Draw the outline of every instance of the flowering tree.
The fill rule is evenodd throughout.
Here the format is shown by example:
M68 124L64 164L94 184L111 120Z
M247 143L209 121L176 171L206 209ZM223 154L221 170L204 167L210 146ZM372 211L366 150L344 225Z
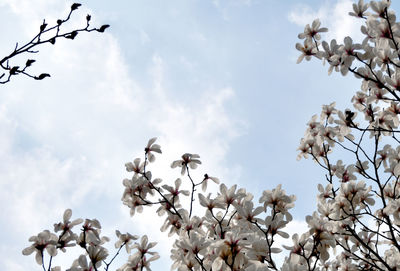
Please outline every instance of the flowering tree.
M335 104L324 105L320 117L314 116L308 124L308 128L299 148L301 152L299 157L311 156L326 172L326 185L318 184L318 212L307 218L311 235L318 238L316 255L308 254L311 261L306 261L307 257L301 256L306 252L292 253L290 258L295 262L317 264L321 266L328 265L333 269L382 270L397 270L400 266L400 186L399 182L400 168L399 124L400 102L399 94L400 88L400 53L399 49L400 31L394 11L390 10L390 1L372 1L368 4L361 1L353 5L353 11L349 14L365 21L360 31L366 36L361 43L355 43L350 37L346 37L343 44L338 44L335 39L329 42L321 41L320 32L326 32L327 28L320 28L320 22L316 19L311 26L307 25L303 33L298 36L305 41L302 46L299 42L296 46L302 53L298 62L305 57L307 61L313 57L324 60L329 66L329 73L334 70L344 75L351 73L361 81L361 87L352 98L353 108L342 111L335 108ZM326 251L328 247L335 247L339 253L336 257ZM343 152L339 155L334 152L338 148Z
M329 73L335 71L345 75L351 73L361 80L361 89L352 98L354 109L337 110L334 103L323 106L320 116L313 116L299 147L299 158L311 158L326 171L324 183L318 185L318 210L306 218L309 230L301 235L297 233L292 236L293 246L282 246L289 252L282 266L277 266L276 254L284 251L275 243L278 237L289 238L289 234L285 232L285 227L292 219L290 211L294 204L295 196L286 194L279 184L275 189L264 191L258 202L244 188L230 187L220 183L218 194L205 194L209 181L219 183L218 179L207 174L198 181L191 174L201 163L199 155L186 153L178 160L172 162L172 168L179 168L183 178L177 178L172 186L165 183L162 179L153 177L149 167L155 160L155 154L161 154L161 149L154 138L149 141L145 149L143 159L137 158L125 165L128 172L132 173L129 179L123 180L124 190L121 201L129 208L132 216L150 206L158 206L157 214L166 218L161 230L176 238L171 253L173 264L172 269L209 271L224 270L246 270L250 271L279 270L400 270L400 142L398 138L400 106L400 25L390 7L390 1L373 1L366 3L360 0L349 14L365 22L361 29L366 38L360 43L355 43L350 37L346 37L343 45L334 40L329 42L321 41L320 33L328 31L316 20L298 36L305 41L295 47L302 52L298 62L315 57L329 64ZM36 260L46 270L43 260L46 250L50 256L47 270L51 270L51 260L57 252L75 244L84 249L84 253L73 264L69 270L97 270L102 263L108 268L123 246L135 252L119 270L150 270L149 262L159 257L149 250L155 243L147 244L147 237L142 237L141 244L131 242L139 237L117 232L116 255L110 260L106 260L108 253L102 245L109 239L100 236L100 225L97 220L85 220L80 236L71 231L72 227L84 221L80 219L70 222L71 210L66 210L63 221L55 225L55 232L62 232L57 236L47 230L31 238L33 245L23 250L23 254L36 253ZM181 188L186 183L188 190ZM204 193L197 193L200 187Z

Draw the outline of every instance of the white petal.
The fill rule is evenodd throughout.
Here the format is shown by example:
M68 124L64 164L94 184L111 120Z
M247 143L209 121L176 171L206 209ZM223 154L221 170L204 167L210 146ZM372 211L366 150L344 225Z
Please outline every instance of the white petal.
M155 140L156 142L157 137L153 137L155 138L151 138L148 142L147 147L150 147L153 143L154 145Z
M42 265L42 253L39 251L37 251L35 257L36 262L40 265Z
M64 222L69 221L70 217L71 219L72 214L72 210L70 209L66 209L63 216L63 220Z
M32 254L35 250L36 249L32 246L31 246L29 247L28 247L24 249L23 248L22 254L24 255L28 255Z

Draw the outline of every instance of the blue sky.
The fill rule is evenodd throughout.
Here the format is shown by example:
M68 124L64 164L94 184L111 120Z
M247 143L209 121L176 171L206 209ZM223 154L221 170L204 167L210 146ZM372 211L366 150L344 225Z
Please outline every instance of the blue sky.
M322 171L311 161L296 161L298 144L312 115L318 113L322 105L336 101L339 109L349 107L352 93L360 88L358 81L351 77L344 78L337 74L327 75L327 67L316 61L295 65L299 54L295 48L298 33L317 16L331 30L327 37L341 39L348 35L359 37L357 20L347 17L352 1L203 0L173 1L119 1L112 4L108 1L87 0L74 16L72 25L81 26L87 13L92 14L93 23L112 25L106 34L79 35L75 41L61 41L42 49L33 68L37 73L48 72L53 76L40 82L16 77L0 91L0 202L4 206L0 216L1 233L0 260L6 270L28 270L35 265L33 257L22 257L21 250L28 245L28 238L58 221L66 208L72 208L74 217L99 218L106 234L113 238L115 228L135 234L149 234L151 240L158 241L157 250L163 254L154 270L166 270L170 240L158 231L161 221L154 222L152 210L138 217L130 218L128 209L121 204L122 179L129 177L124 168L124 163L139 156L148 139L157 135L164 154L157 158L154 174L170 182L179 176L179 172L169 169L170 163L185 152L200 153L203 163L198 171L199 175L207 172L229 185L237 184L258 196L266 189L272 189L281 183L286 191L298 197L293 214L296 221L290 229L304 227L303 219L315 209L316 184L323 181ZM35 34L44 17L50 23L67 12L72 2L43 0L0 0L2 40L0 54L6 56L13 48L16 41L26 41ZM67 258L59 263L66 263L71 261Z

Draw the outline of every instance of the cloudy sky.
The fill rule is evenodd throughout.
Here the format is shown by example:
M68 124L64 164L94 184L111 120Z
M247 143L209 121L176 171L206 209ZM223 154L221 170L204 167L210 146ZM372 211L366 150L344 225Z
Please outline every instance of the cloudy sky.
M186 152L200 154L203 162L198 174L209 173L228 185L237 184L258 196L266 189L272 189L281 183L286 191L298 197L293 214L296 221L289 227L291 231L304 228L304 217L315 210L316 185L324 179L322 172L313 161L296 161L298 144L310 117L320 111L321 105L336 101L339 109L349 107L352 93L360 86L353 77L344 78L337 74L327 75L327 68L317 61L295 65L299 52L294 48L298 33L317 16L329 29L328 38L342 39L348 35L358 38L359 23L347 15L353 1L203 0L135 0L111 1L85 0L68 25L72 28L84 25L86 13L91 13L94 25L111 24L106 33L81 34L73 41L65 40L57 42L55 46L43 46L31 71L51 73L51 77L39 82L17 76L8 84L0 86L0 202L3 207L0 213L0 260L3 270L33 270L32 266L37 267L33 257L22 257L21 250L29 245L28 238L58 222L66 208L73 209L73 217L97 218L102 222L104 234L113 238L115 229L141 235L148 234L151 240L159 242L156 248L162 257L153 270L167 270L171 241L159 231L162 221L154 219L155 215L150 209L139 216L130 218L128 209L121 204L122 179L130 177L124 168L125 163L143 155L142 151L149 138L157 136L163 152L152 167L154 175L170 182L179 176L179 170L169 169L170 163ZM50 23L68 13L71 1L31 0L0 0L1 34L0 55L5 56L12 51L17 41L22 43L35 35L44 18ZM72 256L59 259L57 263L69 266ZM123 263L123 257L112 269Z

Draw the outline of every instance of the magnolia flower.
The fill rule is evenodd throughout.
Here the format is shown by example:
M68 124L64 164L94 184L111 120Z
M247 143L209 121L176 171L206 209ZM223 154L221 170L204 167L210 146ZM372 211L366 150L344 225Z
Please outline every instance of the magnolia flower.
M325 121L331 124L332 124L334 119L333 116L334 115L338 112L337 111L335 108L335 102L330 103L332 104L327 105L323 105L322 107L322 111L320 116L321 120L321 121Z
M232 187L228 189L225 184L221 184L220 187L220 193L217 198L217 200L219 200L225 204L229 206L230 205L236 200L244 196L243 194L240 194L236 192L237 185L233 185Z
M34 243L32 245L24 249L22 252L23 255L29 255L33 253L34 252L36 252L35 256L36 262L40 265L42 265L43 261L44 251L46 250L50 256L56 256L57 254L56 246L58 238L56 235L47 230L44 230L36 236L29 237L29 241Z
M349 15L352 16L362 18L364 18L370 14L365 12L368 9L369 5L367 2L365 5L363 0L359 0L358 4L353 3L353 11L355 12L349 12Z
M305 263L300 263L296 260L293 260L292 257L289 257L288 259L287 257L282 266L281 271L305 271L309 269Z
M225 239L215 242L216 249L216 253L218 256L215 260L212 265L212 270L220 270L228 265L234 266L234 270L238 270L244 264L246 259L245 255L242 251L245 247L249 245L249 243L246 239L245 234L240 232L236 230L232 232L228 232Z
M163 232L170 228L168 235L170 237L176 233L179 234L179 232L182 228L182 220L178 215L168 214L167 218L165 219L164 223L160 229ZM160 215L159 210L157 210L157 211Z
M266 210L268 206L269 207L278 212L286 213L288 209L292 208L294 205L293 203L295 199L295 196L287 196L285 190L281 190L281 184L279 184L276 188L272 190L273 191L267 190L263 191L263 195L260 198L258 202L263 203L265 211Z
M385 259L387 260L387 264L393 269L397 269L400 265L400 252L394 247L389 248L391 249L386 250L384 254L385 254Z
M99 245L104 242L104 239L100 238L100 231L101 227L100 222L96 219L85 219L85 221L83 225L82 226L82 232L79 237L78 242L83 248L87 245L85 244L90 244Z
M390 6L391 2L390 0L384 0L382 1L371 1L370 5L372 10L376 13L376 15L382 18L385 18L385 12L389 6Z
M333 193L332 188L333 188L332 184L328 184L325 188L322 184L318 184L317 188L318 188L319 193L318 197L317 197L320 202L325 202L329 199L332 199L333 197Z
M245 270L246 271L268 271L271 269L269 269L267 264L257 260L250 260L248 266Z
M219 179L215 177L209 176L207 173L206 175L205 173L204 178L201 184L202 185L201 187L203 192L205 192L207 188L207 186L208 180L212 180L214 183L219 184Z
M97 268L101 266L102 261L106 259L108 255L108 252L104 247L95 245L97 246L89 246L87 249L88 255L91 261L96 267Z
M296 233L292 235L292 238L293 246L282 245L284 248L290 251L290 257L292 257L295 259L299 260L300 257L299 257L303 252L309 236L307 233L301 235L300 239L299 237L300 236Z
M238 204L237 203L236 208L238 214L241 218L250 222L256 222L262 220L256 217L264 211L264 208L261 206L254 208L254 206L253 202L249 201L247 201L240 205Z
M396 69L396 71L389 77L390 76L385 76L385 82L389 84L392 88L398 91L400 90L400 70Z
M275 253L279 252L274 248L270 248L270 244L265 240L254 240L251 244L251 250L250 248L247 254L246 252L246 256L248 256L250 260L252 260L253 265L257 266L255 263L257 262L260 263L264 263L268 260L269 261L270 260L270 256L269 254L270 250L274 253ZM261 266L265 268L266 264L263 264L258 266L262 267ZM251 270L264 270L262 269L248 269Z
M54 232L63 231L63 233L68 232L71 234L73 234L71 230L73 227L83 222L83 219L79 218L80 219L76 219L71 222L70 219L72 215L72 210L70 209L66 209L63 215L63 222L60 222L56 224L54 224Z
M189 167L192 169L196 169L199 164L200 166L201 162L198 158L200 158L201 157L197 154L194 154L186 153L182 155L182 158L183 159L174 161L171 165L171 168L181 167L181 175L184 175L186 172L186 168Z
M282 230L289 222L289 221L293 219L291 215L286 215L286 220L284 220L284 215L281 213L277 213L274 217L270 216L267 216L264 221L264 223L268 228L268 233L272 235L273 236L277 234L282 237L285 238L289 238L289 234ZM275 253L281 252L280 248L273 251Z
M373 52L375 56L374 60L377 65L381 68L381 71L386 71L389 63L393 62L392 59L395 59L397 55L394 51L391 50L388 39L379 39L377 43L375 48L373 48Z
M313 21L311 26L311 28L309 24L306 25L303 33L300 33L298 36L299 39L308 39L313 40L311 39L320 40L321 36L317 33L326 32L329 30L326 28L320 28L321 23L320 23L319 19L317 19Z
M328 70L328 75L330 75L334 69L337 73L339 71L339 67L341 62L340 50L339 52L340 47L335 39L332 39L329 45L326 41L322 41L322 46L324 50L325 51L320 54L323 58L323 63L324 65L326 60L328 62L330 66Z
M206 198L203 194L198 194L200 205L207 208L210 212L211 211L215 208L218 208L223 209L224 207L224 203L217 199L213 199L211 198L211 194L210 192Z
M151 138L148 142L147 146L145 148L145 153L147 156L150 162L154 162L155 160L155 155L152 153L155 152L162 154L160 145L153 143L155 142L157 138L155 137L156 138Z
M126 264L125 264L121 267L116 270L118 271L136 271L143 270L142 265L141 259L139 255L135 254L136 255L130 255ZM146 270L151 270L147 267L149 266L146 266Z
M211 244L211 240L206 240L208 239L205 235L197 233L198 232L190 231L192 232L188 233L183 232L180 236L180 240L175 243L175 246L183 251L187 251L187 253L192 255L193 259L197 256L201 255L205 255L206 251Z
M91 261L88 265L88 262L86 256L87 255L80 255L79 258L74 261L70 269L66 270L69 271L90 271L94 270L92 263Z
M366 107L367 97L368 97L364 92L358 91L353 97L351 101L353 102L353 107L360 111L364 111L364 110Z
M355 51L362 48L360 44L354 44L352 38L348 36L344 38L344 45L341 46L339 50L342 52L341 58L342 62L341 63L341 67L340 72L341 70L342 75L346 75L354 60L357 52Z
M130 233L122 234L121 234L119 230L116 230L116 236L118 237L118 241L115 244L115 248L119 248L124 245L125 245L126 251L128 253L130 253L131 249L129 245L131 244L133 240L137 240L139 237L136 235L131 235Z
M64 252L66 252L66 247L72 247L76 245L76 241L78 238L78 236L74 233L71 234L67 232L67 233L62 235L59 239L57 245L57 249L59 249L63 251Z
M141 263L143 267L146 267L146 270L149 270L149 265L151 261L158 260L159 256L157 252L150 251L150 249L154 247L157 243L156 242L152 242L148 243L148 239L147 235L145 235L141 237L140 243L136 243L130 248L133 249L137 249L137 251L132 257L132 258L139 257L140 260L141 258ZM146 254L151 255L150 259L146 257Z
M136 175L143 173L145 165L148 163L146 161L146 163L144 162L140 163L141 159L139 158L135 158L137 159L134 159L133 163L131 162L126 163L125 166L127 171L129 172L133 172L136 174L133 176L138 176Z
M351 127L356 127L359 125L356 123L354 123L355 118L357 114L357 112L352 112L351 110L347 109L344 111L346 112L338 111L338 115L339 119L336 119L334 122L339 125L339 131L341 136L346 137L352 139L354 139L354 137L351 133Z
M168 185L161 186L171 194L166 195L172 200L174 198L178 203L179 201L179 195L182 194L189 197L190 193L188 190L179 190L180 186L181 186L182 180L179 178L175 180L175 187L172 187Z
M299 43L296 44L296 49L300 51L301 51L302 54L299 57L297 61L297 63L300 63L304 58L308 61L312 59L311 58L312 56L316 56L317 58L321 58L322 54L311 40L307 39L306 38L303 45Z

